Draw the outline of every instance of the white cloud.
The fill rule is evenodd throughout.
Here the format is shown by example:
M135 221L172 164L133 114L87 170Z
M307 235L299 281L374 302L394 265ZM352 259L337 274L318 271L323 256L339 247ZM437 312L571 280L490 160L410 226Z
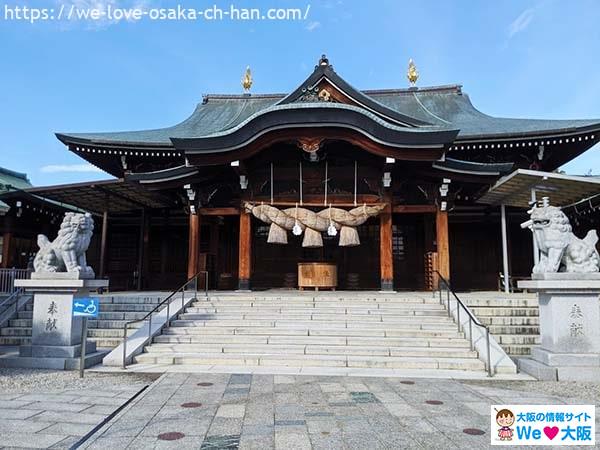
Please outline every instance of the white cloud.
M102 170L90 164L68 164L64 165L47 165L40 168L41 173L71 173L94 172L102 172Z
M311 32L320 27L321 25L321 23L317 21L312 21L307 24L305 28L306 28L307 31Z
M515 35L527 29L531 22L534 16L534 9L530 8L525 10L509 25L508 32L508 37L511 38Z

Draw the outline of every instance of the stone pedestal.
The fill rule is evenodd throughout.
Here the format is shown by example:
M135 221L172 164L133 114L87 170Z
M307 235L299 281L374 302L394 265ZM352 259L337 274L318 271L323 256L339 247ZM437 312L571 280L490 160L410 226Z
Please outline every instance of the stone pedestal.
M542 380L600 381L600 274L553 273L555 274L536 274L529 280L517 282L520 288L538 292L541 345L532 349L531 359L520 359L519 366L522 370Z
M80 279L77 274L66 273L46 274L39 274L33 273L31 279L15 281L15 285L23 288L27 291L32 292L34 296L31 345L24 345L19 348L19 358L25 367L69 369L79 369L81 350L82 317L73 317L72 309L74 299L90 296L90 290L108 287L108 280ZM103 353L97 352L95 343L88 342L84 351L86 355L85 362L87 368L101 361Z

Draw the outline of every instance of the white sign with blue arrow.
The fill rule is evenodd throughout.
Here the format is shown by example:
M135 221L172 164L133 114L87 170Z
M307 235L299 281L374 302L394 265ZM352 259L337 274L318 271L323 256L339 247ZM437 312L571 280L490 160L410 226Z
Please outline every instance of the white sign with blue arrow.
M99 299L97 298L85 297L73 299L73 307L72 309L74 317L78 317L97 318L100 309L99 304Z

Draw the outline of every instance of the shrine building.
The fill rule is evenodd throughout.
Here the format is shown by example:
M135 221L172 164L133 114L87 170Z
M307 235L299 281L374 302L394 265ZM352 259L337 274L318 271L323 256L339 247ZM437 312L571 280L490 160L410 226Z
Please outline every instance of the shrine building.
M57 138L72 152L116 178L112 180L12 190L0 197L10 207L2 222L4 267L22 264L14 243L29 238L35 248L35 234L49 227L59 208L76 208L93 213L97 228L87 258L100 277L109 277L112 290L154 290L175 288L200 271L208 271L210 289L249 290L302 287L298 265L313 263L314 277L336 278L334 288L352 290L422 290L434 287L436 270L459 290L496 289L502 268L501 217L508 219L507 248L512 276L528 276L533 263L532 236L518 227L527 217L525 209L485 204L481 197L500 179L518 169L552 172L593 146L600 139L600 120L541 120L492 117L477 110L460 84L418 88L416 68L411 64L408 76L412 86L404 89L358 90L339 75L324 55L312 73L289 94L256 94L251 92L252 78L248 70L244 81L245 93L238 95L207 94L188 119L172 127L130 132L57 133ZM30 220L34 207L42 218L37 229Z

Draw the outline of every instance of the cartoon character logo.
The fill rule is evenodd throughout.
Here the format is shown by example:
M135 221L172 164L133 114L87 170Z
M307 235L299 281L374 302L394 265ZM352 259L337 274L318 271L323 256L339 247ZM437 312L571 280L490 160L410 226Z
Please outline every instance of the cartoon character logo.
M515 420L514 414L510 410L506 409L501 409L503 410L497 411L496 420L497 425L500 427L498 431L498 437L503 441L511 441L513 437L513 429L510 427L514 424Z

